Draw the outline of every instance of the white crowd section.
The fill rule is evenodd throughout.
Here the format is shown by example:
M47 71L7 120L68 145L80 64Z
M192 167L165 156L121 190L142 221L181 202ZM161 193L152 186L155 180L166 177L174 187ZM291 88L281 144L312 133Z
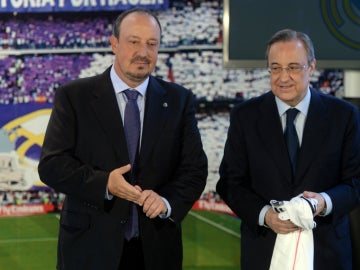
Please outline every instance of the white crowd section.
M203 98L208 101L221 98L227 98L231 99L236 97L236 95L240 95L246 99L259 95L269 90L269 72L265 69L255 69L251 70L241 69L225 69L222 65L222 53L211 51L198 51L194 52L185 52L173 53L172 57L169 53L159 53L158 62L156 69L153 75L160 77L165 80L175 82L193 91L198 98ZM95 53L89 67L82 69L79 75L80 78L91 76L102 73L108 67L113 63L114 57L112 54L105 54ZM167 64L169 61L171 65L171 69ZM173 81L168 77L173 77ZM172 76L168 75L172 72Z
M37 16L33 18L29 15L4 16L0 17L0 104L15 104L33 102L52 102L56 89L61 85L73 79L88 77L101 73L113 63L114 57L110 50L109 41L113 21L118 14L109 14L109 18L94 14L91 18L85 18L79 14L80 18L61 17L61 15ZM223 68L222 41L222 1L189 1L184 5L157 12L163 31L160 51L156 68L153 75L179 84L191 90L199 101L213 102L222 100L231 101L237 98L246 100L264 93L270 90L270 77L266 68L260 69L227 69ZM218 170L221 161L229 123L229 112L198 112L197 117L203 143L209 162L209 175L204 194L214 192L218 176ZM340 96L343 92L343 72L339 70L317 70L312 77L311 85L323 92ZM46 50L46 53L38 54L26 53L30 50ZM65 48L71 52L61 53L55 51ZM94 52L90 48L102 50ZM47 52L54 49L52 53Z

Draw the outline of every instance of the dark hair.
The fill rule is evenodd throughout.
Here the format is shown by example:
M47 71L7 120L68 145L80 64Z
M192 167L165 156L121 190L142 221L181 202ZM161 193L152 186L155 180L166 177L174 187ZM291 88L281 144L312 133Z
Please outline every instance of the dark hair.
M113 34L118 40L120 33L120 26L124 18L128 15L132 13L139 13L148 15L154 18L156 21L160 29L160 34L162 30L160 22L156 15L149 10L141 8L132 8L134 9L127 10L121 13L117 18L113 26Z
M289 29L284 29L275 33L270 39L267 44L266 54L266 58L268 61L268 56L270 48L274 43L280 42L284 42L298 40L302 42L305 48L307 55L307 60L309 65L315 58L315 54L313 44L311 40L307 34Z

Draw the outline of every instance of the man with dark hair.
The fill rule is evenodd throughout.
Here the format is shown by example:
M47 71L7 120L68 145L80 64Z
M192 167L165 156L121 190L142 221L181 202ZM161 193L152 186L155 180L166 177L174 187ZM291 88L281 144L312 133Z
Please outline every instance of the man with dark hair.
M58 249L57 269L68 270L100 270L177 270L182 269L182 247L181 222L204 190L207 174L207 159L203 149L195 115L194 96L190 91L178 85L161 80L150 75L155 68L161 36L161 27L157 17L145 9L134 9L122 13L116 21L113 34L110 38L112 50L115 56L113 65L101 75L73 81L57 89L53 109L46 133L38 169L42 181L57 191L66 195L61 213Z

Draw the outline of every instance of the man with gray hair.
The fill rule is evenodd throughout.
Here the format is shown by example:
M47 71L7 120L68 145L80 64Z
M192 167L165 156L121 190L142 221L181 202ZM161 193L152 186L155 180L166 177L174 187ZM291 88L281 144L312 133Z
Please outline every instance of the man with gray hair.
M349 212L360 204L360 118L358 109L349 103L329 95L325 95L309 87L310 78L315 70L316 62L313 45L307 34L288 29L284 29L274 34L268 43L266 54L270 77L271 91L234 107L231 114L229 131L220 168L220 179L217 185L217 190L223 199L241 220L241 270L269 270L277 234L289 234L301 229L289 219L282 220L270 204L270 200L289 201L300 194L305 198L317 200L317 208L314 213L314 220L317 225L313 230L314 244L314 261L313 265L315 270L352 270ZM296 269L296 254L285 254L294 258L291 269Z

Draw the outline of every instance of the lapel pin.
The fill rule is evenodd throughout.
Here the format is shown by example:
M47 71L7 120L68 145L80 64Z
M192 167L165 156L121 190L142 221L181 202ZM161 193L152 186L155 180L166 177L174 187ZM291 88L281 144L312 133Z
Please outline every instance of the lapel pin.
M169 106L168 105L165 101L163 104L164 109L165 108Z

